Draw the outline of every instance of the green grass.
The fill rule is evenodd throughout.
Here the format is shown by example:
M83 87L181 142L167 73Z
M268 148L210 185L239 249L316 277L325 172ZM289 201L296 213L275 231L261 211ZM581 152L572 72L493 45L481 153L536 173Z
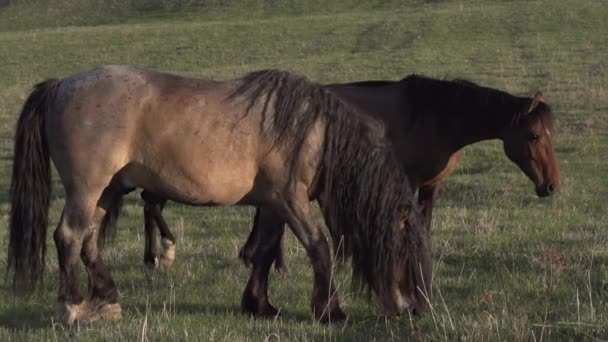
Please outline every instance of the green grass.
M5 251L13 131L16 117L32 85L48 77L59 77L95 65L115 63L133 64L200 77L229 78L260 68L279 67L295 70L321 82L373 79L398 79L412 72L439 77L461 77L518 94L532 95L539 87L555 110L558 129L557 154L561 164L563 190L551 199L537 200L531 182L505 157L499 142L487 142L468 147L461 164L445 185L435 211L433 238L435 268L433 313L417 319L383 320L376 305L348 292L348 271L341 272L338 279L343 307L350 316L346 323L330 327L315 324L308 307L312 283L311 268L303 250L290 233L287 241L288 277L271 274L271 299L283 312L283 319L277 322L250 319L239 314L240 295L249 271L236 260L237 250L248 234L252 208L209 209L170 205L164 214L178 236L178 259L174 268L164 273L147 274L142 267L143 227L141 202L133 195L120 219L118 240L107 250L107 258L122 295L123 320L68 329L56 322L57 262L50 238L47 276L43 287L31 297L14 297L7 280L0 276L0 340L248 340L576 340L608 337L608 91L608 6L602 1L356 1L230 0L148 1L77 0L63 1L21 0L0 8L0 250ZM56 193L51 209L51 225L56 224L63 203L60 185L55 177ZM0 265L6 264L6 252L1 252Z

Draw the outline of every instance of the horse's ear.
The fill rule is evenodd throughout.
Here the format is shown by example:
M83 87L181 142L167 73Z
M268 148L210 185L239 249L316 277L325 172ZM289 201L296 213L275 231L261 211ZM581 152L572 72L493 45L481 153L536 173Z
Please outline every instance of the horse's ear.
M544 100L543 95L541 91L538 91L535 96L530 105L527 112L528 114L534 111L543 100Z

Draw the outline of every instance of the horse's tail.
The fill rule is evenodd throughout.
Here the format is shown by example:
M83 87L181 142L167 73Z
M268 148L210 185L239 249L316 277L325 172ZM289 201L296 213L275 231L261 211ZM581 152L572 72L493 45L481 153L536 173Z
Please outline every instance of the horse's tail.
M45 131L45 118L51 111L60 80L51 79L36 85L24 105L18 120L16 129L10 195L11 201L10 234L7 263L7 272L14 272L13 288L32 288L41 277L45 266L46 242L46 233L48 221L48 208L50 203L51 185L51 178L50 157L47 137Z

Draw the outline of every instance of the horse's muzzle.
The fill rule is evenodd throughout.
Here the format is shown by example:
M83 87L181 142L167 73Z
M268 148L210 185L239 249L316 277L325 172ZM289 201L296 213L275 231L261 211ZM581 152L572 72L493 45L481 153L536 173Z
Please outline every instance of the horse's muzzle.
M551 183L546 183L535 187L536 193L539 198L543 198L548 196L555 192L557 190L557 186L556 186Z

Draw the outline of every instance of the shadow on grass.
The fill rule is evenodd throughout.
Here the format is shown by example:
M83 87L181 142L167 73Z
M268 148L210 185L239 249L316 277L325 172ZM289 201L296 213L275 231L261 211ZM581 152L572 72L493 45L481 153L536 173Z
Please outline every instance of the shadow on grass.
M10 306L7 310L3 310L0 314L0 327L12 330L27 330L48 329L52 324L51 316L52 317L56 318L57 312L44 308L42 308L38 305L24 304L18 307Z
M454 207L465 206L470 209L477 208L487 208L489 204L495 204L504 199L505 190L501 189L489 191L484 184L458 182L451 180L440 191L438 198L442 206L449 206Z
M181 316L184 315L197 315L220 316L237 316L248 317L245 315L241 314L240 308L237 304L229 303L224 304L222 303L201 304L199 303L195 304L188 302L177 302L172 304L170 310L175 310L175 312ZM128 305L129 306L123 305L123 309L126 309L127 315L144 314L147 312L152 313L160 313L167 312L168 308L166 303L147 303L139 302L139 303Z
M297 308L292 311L285 311L278 307L281 311L279 318L262 318L254 317L241 313L239 305L216 303L206 304L176 303L175 308L178 316L206 316L233 321L237 324L242 325L239 329L244 328L252 337L257 333L266 334L269 326L275 325L272 329L284 330L285 336L296 336L301 329L306 329L306 337L314 336L313 340L327 339L328 334L337 337L341 340L366 340L371 336L379 338L394 336L408 336L412 334L412 326L416 326L420 318L415 318L411 321L405 318L386 319L379 315L362 314L358 312L349 316L347 320L330 324L322 324L314 320L308 308ZM166 313L166 307L162 305L138 303L128 308L128 315L142 315L147 312L157 315Z

